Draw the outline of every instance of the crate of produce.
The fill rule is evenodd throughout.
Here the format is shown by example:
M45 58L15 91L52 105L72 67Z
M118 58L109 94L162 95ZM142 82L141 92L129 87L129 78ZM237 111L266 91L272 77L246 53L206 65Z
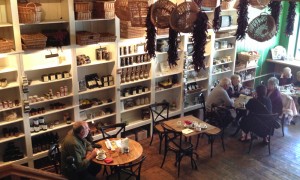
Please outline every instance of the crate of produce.
M93 9L93 3L91 2L74 2L74 8L75 12L91 12Z
M248 61L258 60L260 57L260 56L257 52L253 51L249 51L251 52L244 52L238 53L238 60L241 61L247 62Z
M120 37L123 38L135 38L144 37L146 33L146 28L144 27L133 27L131 26L131 22L129 21L120 21Z
M42 13L41 8L41 4L37 3L20 3L19 5L18 3L18 7L19 19L20 23L37 23L41 22Z
M3 39L5 38L0 38L0 53L4 53L9 52L13 49L14 49L14 42L13 40Z
M114 42L116 40L116 36L110 33L100 33L99 42Z
M47 37L41 33L38 33L34 34L21 34L21 36L22 46L24 50L33 49L44 49L46 46Z
M84 31L80 31L76 32L76 40L77 44L82 45L84 45L95 44L99 42L100 35L99 33L95 33Z
M75 19L78 20L87 20L91 19L92 15L91 11L87 11L89 12L75 12Z

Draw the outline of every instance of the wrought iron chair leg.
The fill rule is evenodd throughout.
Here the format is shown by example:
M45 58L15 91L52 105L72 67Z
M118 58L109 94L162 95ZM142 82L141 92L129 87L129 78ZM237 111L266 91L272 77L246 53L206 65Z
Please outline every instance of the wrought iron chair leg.
M166 149L165 149L163 161L161 165L161 169L163 167L167 154L168 150Z
M250 143L249 147L248 154L250 154L253 142L253 133L251 131L251 136Z
M211 152L210 156L212 159L213 153L213 149L214 137L213 136L209 136L210 138L211 148Z
M269 155L271 155L270 145L271 141L270 143L271 136L269 135L268 139L267 137L268 141L268 145Z
M283 115L282 119L281 117L281 121L282 133L283 138L284 136L284 123L285 117L284 119L285 115Z

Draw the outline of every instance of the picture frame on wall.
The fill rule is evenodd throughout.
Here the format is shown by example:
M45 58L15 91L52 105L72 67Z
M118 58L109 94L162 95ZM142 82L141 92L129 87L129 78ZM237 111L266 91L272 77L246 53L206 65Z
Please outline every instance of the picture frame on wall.
M286 49L284 47L280 46L276 46L275 48L271 49L272 59L275 60L282 60L286 59Z

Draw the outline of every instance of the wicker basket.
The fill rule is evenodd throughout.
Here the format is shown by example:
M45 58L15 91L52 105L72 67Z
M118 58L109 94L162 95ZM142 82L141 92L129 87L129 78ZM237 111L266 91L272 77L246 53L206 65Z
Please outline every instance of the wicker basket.
M142 27L133 27L131 26L131 22L129 21L120 21L120 37L123 38L136 38L143 37L145 36L146 28Z
M202 0L200 4L201 4L202 7L214 8L218 6L220 4L220 0ZM197 4L200 6L198 2Z
M228 9L232 9L235 3L235 0L231 0L229 1L222 1L221 5L221 9L224 10Z
M94 11L93 14L93 18L107 19L111 19L115 18L115 12L113 11L102 11L96 10L98 11Z
M74 2L74 6L75 12L89 12L93 10L93 3L91 2Z
M114 5L115 9L115 13L118 18L122 21L129 21L130 19L130 15L128 5L128 0L116 0Z
M33 49L44 49L46 46L47 37L44 35L40 33L36 33L38 34L22 34L21 36L22 46L24 50Z
M169 22L171 14L175 7L176 7L175 4L168 0L160 0L154 3L152 8L151 9L151 20L154 25L159 28L169 28Z
M37 23L41 22L42 13L41 8L41 4L37 3L34 3L30 2L30 3L23 4L25 3L18 4L19 19L20 23Z
M14 49L14 42L13 40L3 39L5 38L0 38L0 53L4 53L9 52L13 49Z
M250 38L251 38L260 42L263 42L268 40L272 38L276 33L276 25L274 20L272 16L271 15L261 14L261 15L257 17L250 22L248 26L247 32Z
M108 33L100 33L99 42L115 42L116 38L116 36L112 34Z
M100 34L96 33L89 32L85 31L80 31L76 32L76 40L77 44L82 45L84 45L95 44L99 42Z
M148 9L148 0L128 0L128 6L130 15L130 19L132 27L145 27L146 25L146 20Z
M157 35L168 35L169 33L169 28L161 29L162 28L157 28Z
M270 2L270 0L249 0L249 4L253 7L259 9L264 9L267 5L268 7L268 5Z
M175 30L179 32L188 33L192 32L192 30L194 23L197 18L197 13L200 11L198 5L194 2L185 2L180 4L173 10L173 11L171 15L170 22L170 26Z
M246 62L250 61L257 60L261 57L260 56L259 54L250 54L246 52L240 52L242 53L238 53L238 60L241 62Z
M92 13L90 12L75 12L75 16L76 20L86 20L91 19L92 15Z

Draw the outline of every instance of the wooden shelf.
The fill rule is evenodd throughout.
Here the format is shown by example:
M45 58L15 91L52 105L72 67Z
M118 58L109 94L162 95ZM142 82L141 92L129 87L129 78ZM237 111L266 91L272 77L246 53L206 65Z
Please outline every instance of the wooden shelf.
M113 60L92 60L94 61L90 61L92 62L88 64L79 65L76 67L81 68L88 67L98 65L106 64L115 63L115 61Z
M76 24L78 22L90 22L103 21L108 21L115 20L115 18L108 19L100 18L96 18L94 19L80 20L75 20Z
M25 26L38 25L42 25L53 24L68 23L70 22L63 20L47 20L49 21L45 20L47 21L42 21L38 23L29 23L31 24L27 23L29 24L25 23L27 24L23 23L20 23L20 26Z
M115 85L111 86L98 88L88 89L86 91L82 91L77 94L81 95L94 92L105 90L113 88L115 88Z
M1 22L0 24L0 28L3 27L12 27L14 25L10 23L5 23Z
M207 91L207 90L205 87L204 89L198 90L194 90L194 92L187 92L186 95L190 95L199 93Z
M138 83L151 80L152 79L148 78L146 79L141 79L129 82L121 83L121 86L129 85Z
M29 87L32 87L42 85L54 83L65 81L70 80L72 80L72 77L68 77L70 78L64 78L51 81L45 82L39 80L35 80L30 83Z
M15 72L17 71L17 69L13 67L0 67L0 73L4 73Z
M244 69L235 70L235 72L239 72L246 71L248 70L257 68L259 66L250 66L252 67L242 68Z
M274 63L276 64L289 66L296 67L300 67L300 61L298 60L289 61L281 60L277 60L267 59L267 62Z
M229 36L225 37L215 38L216 41L226 39L237 38L234 36Z
M24 156L24 158L12 161L6 162L0 162L0 167L3 166L11 164L23 164L28 162L28 157Z
M19 83L17 82L9 82L6 87L0 87L0 90L8 89L12 88L19 87Z
M27 72L41 70L53 68L62 67L67 66L71 66L71 64L69 63L64 63L60 64L51 66L47 65L44 66L44 65L34 67L31 69L24 69L25 72Z
M138 94L127 96L129 97L125 97L121 96L120 100L124 100L127 99L141 96L146 95L151 93L151 91L146 91L148 92L143 92Z
M198 82L208 80L208 77L204 77L206 78L198 78L191 80L189 80L185 83L188 84Z
M17 118L16 120L6 121L4 120L0 122L0 126L4 126L16 123L24 121L23 120L23 118Z
M153 121L150 119L146 119L148 120L135 120L128 123L128 126L127 124L125 128L126 130L126 131L134 129L138 127L140 127L151 123Z
M213 65L213 66L217 66L221 65L228 64L232 63L232 61L228 62L226 62Z
M143 104L145 105L136 106L129 108L125 109L122 111L121 112L121 113L125 113L139 109L149 107L150 104Z
M182 71L177 71L173 72L165 74L160 75L155 77L156 78L160 78L174 75L182 73Z
M0 144L6 142L11 141L25 137L25 134L23 133L19 133L19 136L13 136L5 138L6 137L0 137Z
M151 61L147 62L139 63L134 63L131 65L123 66L119 68L121 69L132 68L133 67L147 65L151 64Z
M216 49L215 51L217 52L230 50L234 50L234 47L230 47L232 48L228 48Z
M106 103L99 105L93 105L92 107L84 109L80 109L80 112L86 111L98 108L106 106L111 105L117 102L115 101L111 101L113 102Z
M46 130L42 130L38 132L35 132L31 133L31 137L37 136L42 134L46 133L60 129L68 127L71 127L73 123L69 124L63 123L56 125L52 128L47 127L49 128Z
M242 80L242 83L247 82L254 80L256 79L254 78L249 78L251 79Z
M197 105L192 105L184 108L184 113L198 109L202 107L202 105L200 104L195 104Z
M134 56L143 55L147 54L147 52L144 52L140 53L133 53L124 55L120 55L120 58L129 57Z
M89 123L90 122L94 123L92 122L103 119L114 116L117 114L115 113L111 113L111 114L100 116L98 116L94 118L85 120L85 121Z
M173 89L179 88L182 86L178 84L177 84L175 85L174 85L170 88L165 88L167 89L162 88L161 90L156 90L156 93L160 93L169 91Z
M63 99L71 97L73 97L73 93L70 94L66 96L63 96L58 98L50 99L46 99L46 100L32 103L28 104L30 105L34 105L46 103L54 101Z
M11 108L7 108L0 110L0 112L2 112L16 109L23 107L20 105L18 106L16 106Z
M49 110L42 114L38 114L33 116L29 116L29 119L32 119L37 118L43 116L51 115L52 114L61 112L75 108L73 106L69 106L67 107L66 107L62 109L53 110Z
M224 71L212 74L213 75L223 74L224 73L231 72L233 70L226 70L228 71Z

